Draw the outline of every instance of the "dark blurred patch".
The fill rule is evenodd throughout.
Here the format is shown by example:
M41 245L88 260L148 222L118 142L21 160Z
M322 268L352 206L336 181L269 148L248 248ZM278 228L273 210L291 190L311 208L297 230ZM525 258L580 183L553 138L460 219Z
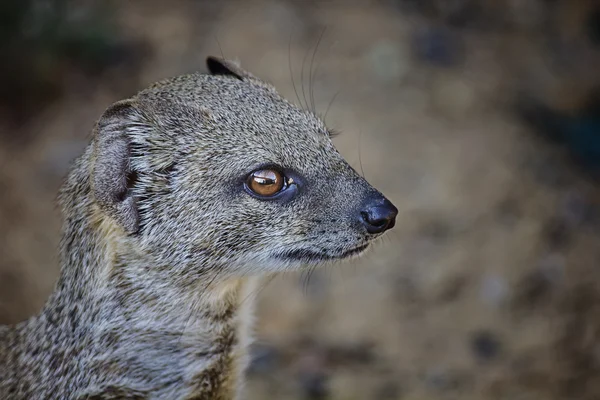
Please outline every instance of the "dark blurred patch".
M418 286L415 281L415 278L408 273L404 273L396 277L393 282L395 299L398 304L411 308L411 314L420 315L421 313L420 307L423 297Z
M251 359L250 364L247 370L247 374L266 374L270 373L280 365L280 355L278 350L276 347L265 344L260 344L258 343L253 345L250 350L250 355Z
M600 343L600 297L600 291L595 282L585 282L573 287L561 302L559 307L564 319L564 324L559 338L556 343L556 359L560 360L562 374L558 377L562 395L566 398L571 398L581 400L595 400L600 392L600 383L597 378L600 374L600 358L598 352L598 343Z
M327 376L321 372L315 371L311 373L305 373L301 374L299 379L303 394L303 397L308 400L320 400L328 398L329 391L327 385Z
M327 349L327 360L329 365L341 365L345 366L356 365L367 365L372 363L377 360L374 351L374 345L370 343L355 343L346 345L338 344L330 345Z
M543 231L544 239L550 249L559 250L565 248L569 243L571 237L571 233L568 228L566 224L563 220L559 218L554 218L556 219L549 220L546 224Z
M561 271L557 271L559 267L552 264L544 265L542 262L542 265L525 275L525 276L516 287L513 303L513 309L517 314L531 312L535 312L540 310L540 308L550 303L562 277Z
M390 0L391 5L401 12L421 16L428 20L437 21L449 26L467 30L486 32L506 29L516 24L526 24L539 19L537 13L545 11L543 7L535 7L536 1L522 2L512 2L505 0L490 1L470 0ZM526 18L522 18L524 13L530 14Z
M296 378L302 397L308 400L316 400L325 399L329 396L327 363L327 346L318 343L310 337L299 337L295 348L298 352L294 358L295 369L297 372Z
M520 209L520 205L518 200L512 197L508 197L503 200L497 205L496 212L499 221L505 226L509 228L513 228L518 223L522 213Z
M373 398L380 400L395 400L401 398L402 393L401 388L399 382L393 381L386 381L378 388L376 393Z
M452 392L460 393L462 391L470 384L470 379L468 375L462 371L440 367L434 367L426 372L423 378L426 387L430 390L439 393L445 392L446 395Z
M590 14L587 19L587 24L586 28L587 28L588 35L593 44L600 47L600 7L595 8Z
M462 27L472 26L481 21L483 13L485 9L479 2L471 0L459 0L455 1L433 0L390 0L393 5L403 12L423 15L429 19L433 19L442 20L453 26Z
M313 361L319 360L319 364L334 368L338 366L348 367L351 366L363 366L373 364L377 359L375 346L372 342L361 341L346 343L317 342L315 338L305 336L301 336L293 347L301 354L305 356L310 356Z
M561 190L568 186L572 179L571 170L565 165L567 161L547 148L542 150L539 147L529 150L522 161L521 168L531 174L533 179L538 183L546 186L552 189Z
M489 331L480 331L472 334L470 341L470 347L473 354L478 361L483 362L489 362L495 360L501 352L502 346L500 341L495 334Z
M468 286L470 282L470 277L466 274L458 274L447 279L447 281L444 285L437 298L436 297L436 301L442 304L447 304L460 298L463 292Z
M596 94L590 98L586 107L570 114L552 108L530 97L521 97L517 109L522 119L527 123L540 135L551 142L563 147L571 154L586 173L595 178L600 178L600 96Z
M148 50L144 44L124 38L114 21L112 11L108 2L64 0L5 0L0 3L0 53L4 61L0 64L0 107L5 108L5 116L17 124L21 124L62 93L63 85L77 73L93 80L109 68L122 67L124 75L136 71ZM9 138L15 140L23 138Z
M450 239L454 235L454 230L452 225L450 221L440 218L436 218L424 222L420 228L419 233L425 237L437 243L443 243Z
M21 290L23 286L23 277L17 274L20 266L15 260L6 259L0 262L0 324L8 322L17 321L18 311L11 307L15 302L15 300L20 299L22 295ZM3 250L0 254L7 254Z
M571 229L577 229L586 226L596 224L599 222L599 215L598 204L593 202L582 193L575 190L571 190L566 192L560 206L558 214L560 218L562 218L566 226Z
M415 53L418 59L432 65L444 67L452 67L461 63L464 59L464 47L461 36L449 29L444 27L431 26L421 29L414 34L412 46Z

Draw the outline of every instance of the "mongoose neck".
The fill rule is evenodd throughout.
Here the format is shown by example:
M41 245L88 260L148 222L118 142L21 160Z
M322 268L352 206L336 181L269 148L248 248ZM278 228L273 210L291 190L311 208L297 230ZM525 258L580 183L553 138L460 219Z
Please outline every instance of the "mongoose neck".
M194 287L170 284L161 279L160 269L170 267L154 265L130 244L118 225L100 215L92 197L86 170L88 152L74 169L62 190L61 199L65 217L61 247L61 273L54 292L39 315L23 325L29 336L42 338L59 337L46 342L60 344L61 348L44 348L52 365L36 366L48 374L57 376L52 382L61 382L58 376L67 376L74 381L62 383L79 387L92 387L102 382L132 379L133 385L141 370L145 374L142 387L153 381L155 393L162 393L169 398L178 398L184 394L221 393L229 399L232 388L239 386L249 340L249 327L254 288L252 278L229 278L214 282L208 277ZM58 391L62 388L45 388Z
M238 305L243 284L247 279L236 278L213 280L211 274L219 273L219 266L207 264L207 268L197 268L205 273L193 284L188 278L181 282L165 280L167 269L171 275L179 266L156 265L152 258L139 249L133 238L126 234L118 224L105 216L94 202L87 172L91 150L87 150L70 174L61 192L60 201L65 216L61 244L61 272L55 290L44 309L44 313L64 309L63 305L70 308L69 318L81 316L87 324L94 323L89 318L93 316L100 318L104 323L111 320L111 312L115 312L115 316L126 314L136 317L136 321L147 320L152 323L167 322L172 330L178 326L177 322L189 325L191 316L202 310L234 309ZM90 313L91 309L97 309L98 314Z

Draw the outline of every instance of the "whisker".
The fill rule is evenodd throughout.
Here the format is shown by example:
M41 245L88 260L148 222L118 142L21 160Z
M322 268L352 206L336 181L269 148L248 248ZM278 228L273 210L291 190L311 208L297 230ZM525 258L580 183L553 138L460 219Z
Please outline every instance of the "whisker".
M267 278L261 286L257 289L248 294L240 303L240 305L242 305L251 298L254 298L260 294L278 275L277 274L273 274Z
M323 117L323 121L326 121L327 116L329 112L330 108L337 97L341 91L341 89L334 94L334 95L328 104L326 111Z
M312 265L310 266L309 266L303 282L303 293L306 297L308 294L308 289L310 281L311 278L317 267L316 265Z
M304 78L305 64L309 54L310 54L310 49L307 49L305 55L303 59L301 70L301 90L305 104L306 104L306 110L309 110L309 105L306 96L304 85Z
M297 99L301 108L303 108L303 106L299 96L295 82L292 66L291 50L292 34L291 32L290 34L290 39L288 45L288 62L289 70L293 88Z
M300 278L299 276L301 287L302 285L302 292L305 296L306 295L305 290L305 284L310 268L310 266L309 266L305 269L303 268L300 272Z
M190 312L185 322L176 346L180 346L181 342L181 341L187 330L187 328L198 307L199 302L201 301L201 297L199 297L192 300L192 307L190 308ZM213 277L209 282L206 288L210 287L210 285L212 285L219 275L215 270L215 273Z
M317 61L316 66L314 71L314 75L315 79L318 74L319 69L322 63L323 58L322 58L318 60ZM327 54L329 54L331 49L334 44L334 42L331 42L328 47L326 53Z
M217 36L215 33L214 35L213 35L216 42L219 48L222 58L223 59L225 59L224 53L221 46Z
M313 73L313 69L314 61L324 34L327 28L325 26L322 30L315 46L311 60L309 72L309 97L311 101L311 105L313 113L316 113L314 97Z
M358 145L358 149L359 163L362 175L364 179L366 179L363 168L362 160L361 155L361 144L362 130L362 126L359 130Z

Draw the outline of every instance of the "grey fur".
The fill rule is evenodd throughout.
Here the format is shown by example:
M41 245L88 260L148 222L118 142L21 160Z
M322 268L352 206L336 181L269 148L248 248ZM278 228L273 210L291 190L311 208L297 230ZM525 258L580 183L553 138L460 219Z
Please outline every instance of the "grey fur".
M355 216L367 196L380 195L336 152L324 124L313 113L299 109L279 96L273 87L231 63L211 57L208 68L217 75L193 74L159 82L128 100L113 104L95 125L93 142L76 162L59 195L64 218L61 248L61 274L55 290L39 315L14 326L0 326L0 399L231 399L240 397L250 333L253 297L257 276L347 257L348 252L370 243L377 235L368 234ZM276 164L297 174L298 194L290 201L264 201L249 195L243 188L244 177L263 164Z

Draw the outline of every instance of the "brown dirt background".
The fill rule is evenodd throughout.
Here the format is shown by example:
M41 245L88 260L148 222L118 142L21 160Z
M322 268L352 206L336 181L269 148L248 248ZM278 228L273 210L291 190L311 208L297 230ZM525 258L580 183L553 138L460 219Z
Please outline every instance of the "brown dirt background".
M238 59L246 69L273 83L287 98L295 99L289 68L289 56L299 89L303 58L309 53L303 85L308 91L308 65L322 29L327 28L316 57L317 72L313 82L317 108L323 112L339 90L327 116L327 124L342 132L334 141L343 155L398 206L400 212L396 227L368 255L348 265L318 271L308 280L300 274L276 278L261 290L257 322L257 342L248 383L248 399L515 399L600 399L600 300L599 191L561 147L552 146L532 133L513 113L509 103L520 90L543 99L554 107L567 110L577 107L589 87L600 79L589 65L599 65L584 49L586 67L557 77L547 72L539 44L544 35L533 20L538 1L481 2L520 19L508 32L472 30L461 31L462 57L458 64L442 67L428 64L415 57L410 38L420 29L439 26L438 19L406 12L385 1L287 1L167 2L140 0L116 3L124 34L147 41L152 50L135 73L111 70L92 82L74 72L63 78L64 94L20 125L0 121L0 322L16 322L36 312L52 289L58 273L56 249L59 241L60 215L53 201L70 161L82 151L94 121L108 105L163 77L204 69L204 56L212 54ZM577 14L592 2L570 2L557 23L570 35L577 36Z

